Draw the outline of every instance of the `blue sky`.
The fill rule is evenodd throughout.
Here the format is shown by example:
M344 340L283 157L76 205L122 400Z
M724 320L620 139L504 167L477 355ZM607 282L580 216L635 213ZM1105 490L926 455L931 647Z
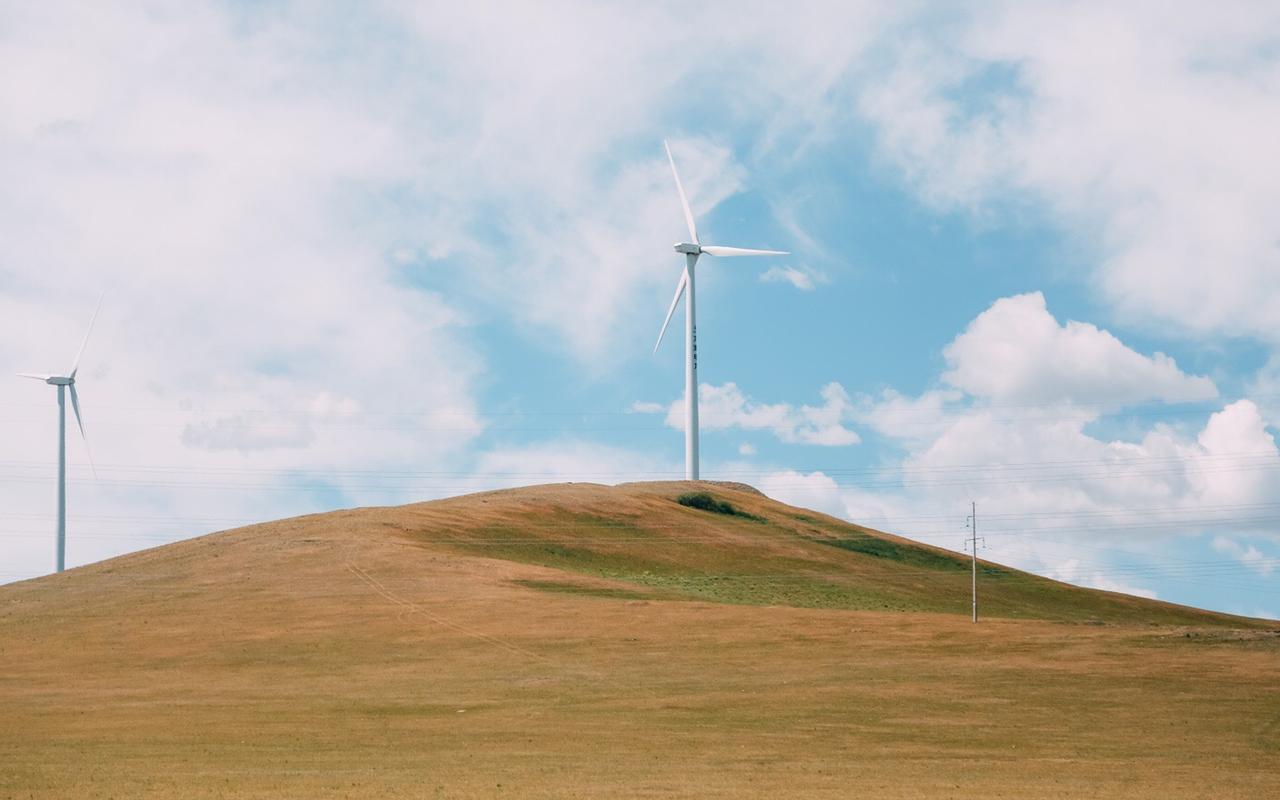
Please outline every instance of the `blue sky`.
M1272 153L1280 119L1280 14L1262 4L1202 6L987 3L949 9L893 3L643 5L370 3L360 6L187 3L4 5L0 28L0 369L46 371L71 358L99 291L109 292L79 380L99 479L92 480L84 447L72 441L68 561L74 565L243 522L353 505L408 502L483 488L558 480L624 481L682 475L680 337L650 352L682 263L669 246L686 235L661 143L670 138L705 240L792 251L788 258L705 260L698 271L704 477L746 480L777 498L958 549L970 500L977 501L989 558L1075 582L1247 614L1279 615L1280 364L1274 322L1280 309L1280 161ZM39 575L52 567L54 400L51 389L15 379L1 392L0 581Z

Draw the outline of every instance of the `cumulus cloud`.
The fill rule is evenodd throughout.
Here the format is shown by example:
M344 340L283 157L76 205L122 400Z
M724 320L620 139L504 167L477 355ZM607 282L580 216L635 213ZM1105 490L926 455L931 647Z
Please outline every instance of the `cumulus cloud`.
M1217 393L1209 379L1183 374L1170 359L1136 353L1111 334L1083 322L1058 323L1047 311L1041 294L1000 299L978 317L944 350L948 369L937 377L944 386L910 397L891 390L857 399L856 418L901 447L902 461L840 484L821 482L827 495L837 493L850 519L958 549L964 509L974 500L991 518L982 524L1001 561L1088 586L1151 596L1153 590L1111 571L1116 546L1130 557L1159 554L1164 537L1224 533L1274 538L1266 519L1251 511L1280 493L1280 452L1257 405L1246 399L1229 403L1210 415L1197 431L1160 422L1130 438L1106 438L1092 431L1095 422L1126 404L1210 399ZM1230 539L1221 540L1217 549L1256 565L1267 563ZM1087 561L1080 556L1079 544L1087 542L1104 553ZM821 501L831 508L836 500L826 495Z
M925 437L914 433L900 440L906 451L896 469L839 487L849 518L958 550L964 510L976 499L995 559L1084 585L1146 595L1152 590L1113 575L1110 565L1121 559L1160 557L1168 538L1225 532L1275 539L1275 532L1257 511L1280 492L1280 453L1253 403L1241 399L1212 414L1200 432L1189 436L1160 423L1133 440L1099 438L1086 430L1094 416L1076 413L1001 416L986 408L960 405L939 413ZM1092 564L1065 571L1064 564L1079 556L1081 545L1090 548Z
M848 513L841 491L835 480L820 471L802 473L792 470L785 470L770 473L762 477L757 488L773 499L798 507L811 509L841 518L846 517Z
M845 425L854 417L854 406L847 392L839 383L828 383L820 392L823 402L820 406L801 405L797 407L789 403L762 403L750 398L733 382L721 385L701 384L699 388L699 430L754 430L770 432L783 442L828 446L848 446L860 442L858 434ZM684 400L680 398L665 406L667 425L678 430L684 430ZM651 410L655 404L637 403L632 406L632 411Z
M1048 310L1043 294L1036 292L1000 299L976 318L943 352L950 369L940 377L946 383L974 397L1009 402L1035 404L1081 402L1117 406L1148 401L1177 402L1211 399L1217 395L1217 388L1209 378L1183 374L1173 359L1159 352L1147 357L1125 346L1117 337L1088 323L1072 321L1060 325Z
M859 422L892 439L908 440L920 442L933 440L944 431L948 423L949 413L955 405L964 399L964 393L954 390L929 390L916 397L905 396L891 388L887 388L876 398L863 396L857 404L857 417Z
M1204 454L1196 474L1195 487L1207 503L1259 503L1274 495L1280 487L1280 455L1273 437L1266 429L1258 407L1249 400L1240 400L1213 414L1199 435L1193 452Z

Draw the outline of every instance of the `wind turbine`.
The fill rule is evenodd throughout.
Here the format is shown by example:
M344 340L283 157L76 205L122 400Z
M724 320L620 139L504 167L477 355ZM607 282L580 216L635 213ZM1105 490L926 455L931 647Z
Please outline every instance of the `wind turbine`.
M664 139L664 144L682 206L691 241L674 244L675 251L685 255L686 265L678 284L654 348L656 353L682 294L687 291L685 337L686 352L685 361L685 434L686 480L699 480L698 429L698 396L695 306L695 266L700 254L719 257L789 255L784 251L763 250L701 244L691 210L668 144Z
M102 303L101 295L68 376L20 373L19 377L35 379L57 387L59 415L58 459L57 519L56 572L62 572L65 568L66 521L66 441L65 395L68 388L75 417L88 453L88 444L81 417L75 382L80 360ZM92 469L92 460L90 455L90 464Z

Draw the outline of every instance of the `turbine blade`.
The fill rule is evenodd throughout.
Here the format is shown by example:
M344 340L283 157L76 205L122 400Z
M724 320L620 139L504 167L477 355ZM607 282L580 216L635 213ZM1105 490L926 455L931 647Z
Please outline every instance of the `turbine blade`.
M687 224L689 233L692 239L692 244L697 244L699 241L695 223L690 207L676 168L669 145L664 139L664 147L666 150L677 188L683 211Z
M711 245L701 247L702 252L714 256L722 257L739 256L758 256L789 255L790 253L786 251L782 251L750 249Z
M653 352L656 353L679 301L686 287L688 279L688 271L686 267L679 281L673 298L667 313Z
M69 377L74 378L77 373L80 360L101 307L103 299L105 296L105 290L100 296L99 300L91 318L89 325L81 345L76 355L70 372Z
M86 452L95 480L97 480L96 468L94 465L82 420L75 384L73 383L69 385L71 402L76 421L82 436L84 443Z
M41 381L45 381L54 376L48 375L38 374L18 373L17 376L26 378L39 380Z

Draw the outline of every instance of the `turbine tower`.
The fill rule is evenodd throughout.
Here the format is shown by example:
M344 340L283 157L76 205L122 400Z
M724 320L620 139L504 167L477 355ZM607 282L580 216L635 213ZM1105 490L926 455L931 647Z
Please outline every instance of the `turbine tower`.
M682 295L687 292L685 307L686 314L685 337L685 432L686 480L699 480L698 396L695 303L695 266L701 254L718 257L788 255L785 251L762 250L701 244L691 210L677 171L668 142L663 140L682 207L691 241L674 244L674 249L685 256L686 263L654 348L655 354Z
M81 345L70 370L67 376L20 373L19 377L35 379L57 387L57 395L59 414L58 459L56 571L61 573L65 568L66 522L66 431L65 398L68 388L74 414L88 454L88 444L82 422L75 383L78 366L103 299L100 297ZM90 464L92 468L92 460L90 456Z

